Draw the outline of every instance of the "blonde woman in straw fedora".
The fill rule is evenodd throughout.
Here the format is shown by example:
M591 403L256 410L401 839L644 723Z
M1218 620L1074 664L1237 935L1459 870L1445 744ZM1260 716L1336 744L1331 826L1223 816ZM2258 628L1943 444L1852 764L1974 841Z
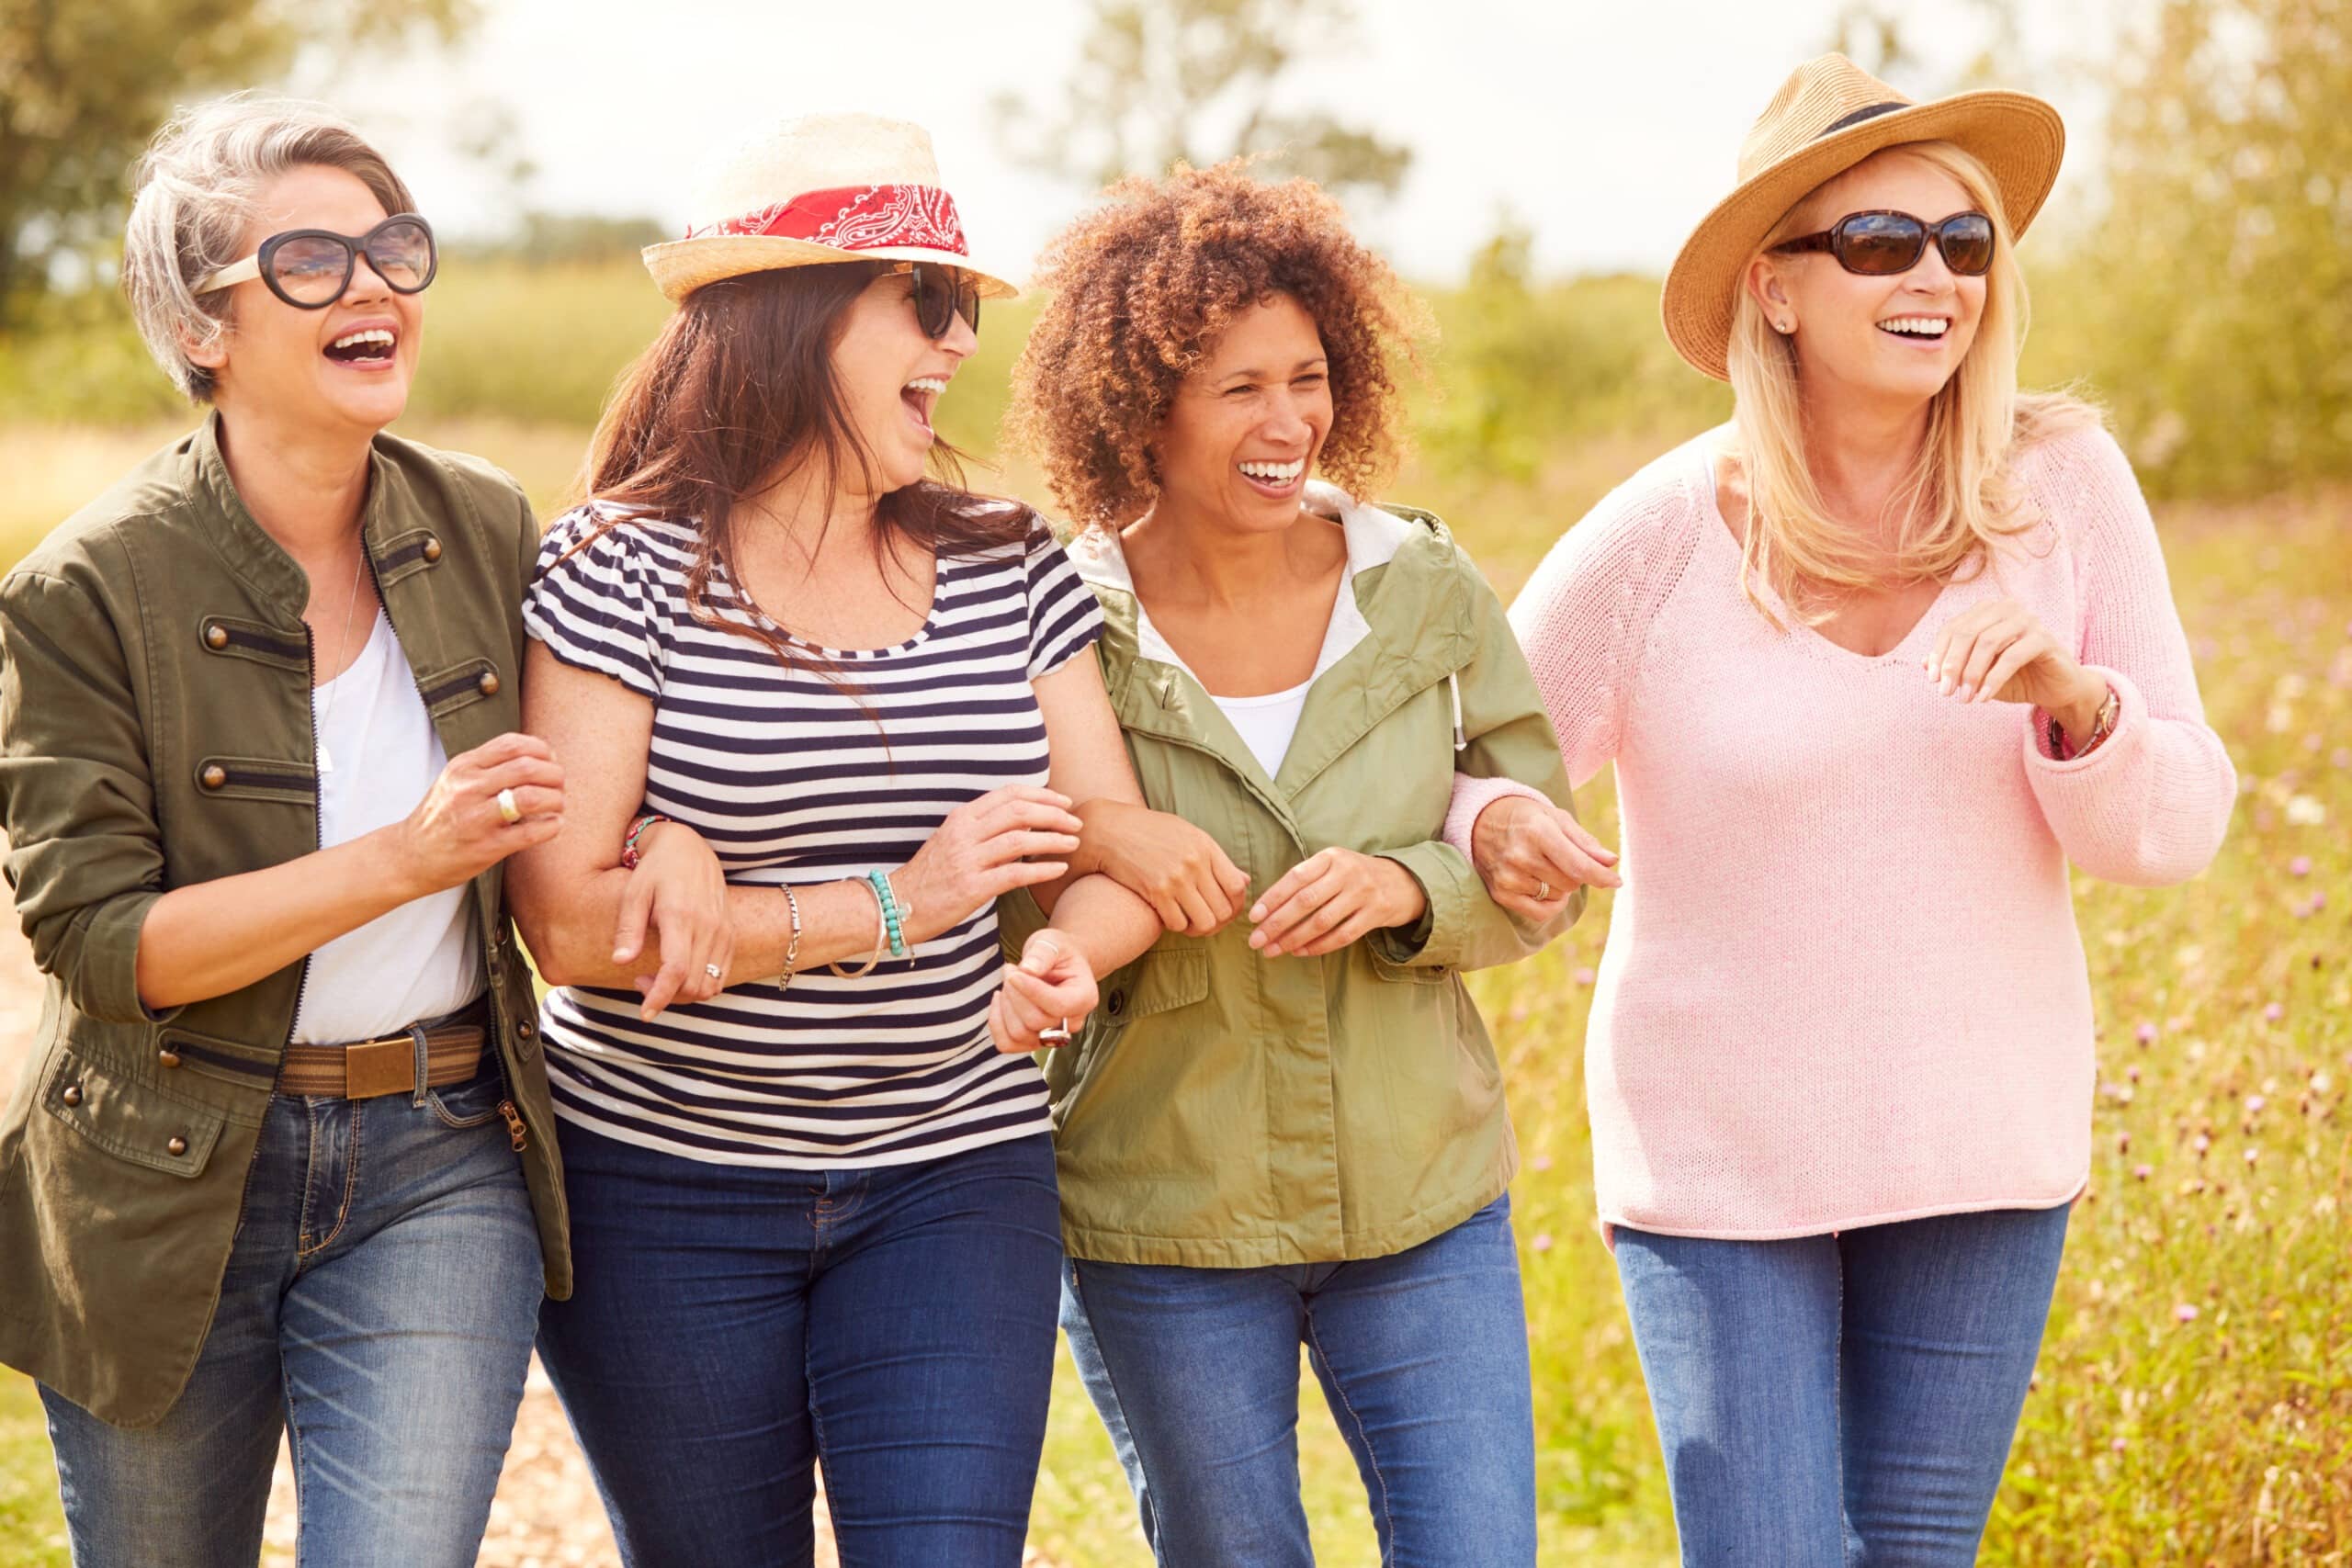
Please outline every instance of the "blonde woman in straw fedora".
M2145 886L2191 878L2216 852L2235 795L2232 764L2206 723L2155 534L2128 462L2090 408L2015 387L2026 299L2013 247L2057 175L2064 133L2050 106L2013 92L1978 92L1918 105L1834 54L1794 72L1744 142L1738 186L1690 236L1665 287L1668 335L1690 364L1734 385L1736 417L1634 475L1554 547L1511 613L1577 783L1614 761L1625 829L1619 896L1592 1009L1587 1066L1600 1213L1612 1244L1664 1449L1687 1564L1964 1564L1973 1561L2033 1369L2072 1203L2087 1180L2094 1017L2067 871ZM1454 817L1498 901L1537 916L1595 871L1546 802L1461 789Z
M688 236L645 253L676 311L607 408L588 464L593 500L551 525L524 613L532 643L525 718L582 781L560 835L515 867L517 919L550 982L542 1021L577 1249L575 1294L543 1318L541 1348L633 1564L810 1562L815 1466L821 1461L842 1558L847 1564L1018 1564L1045 1428L1062 1253L1045 1079L1028 1053L1063 1039L1093 1008L1099 952L1141 948L1160 927L1143 901L1099 876L1071 880L1014 966L999 959L996 897L1064 874L1086 801L1139 798L1091 649L1102 624L1094 600L1035 513L926 476L944 451L931 421L975 343L981 301L1013 290L974 263L922 129L862 115L793 120L729 159ZM705 966L711 991L649 1018L639 863L697 857L707 872L694 907L722 919L729 939Z

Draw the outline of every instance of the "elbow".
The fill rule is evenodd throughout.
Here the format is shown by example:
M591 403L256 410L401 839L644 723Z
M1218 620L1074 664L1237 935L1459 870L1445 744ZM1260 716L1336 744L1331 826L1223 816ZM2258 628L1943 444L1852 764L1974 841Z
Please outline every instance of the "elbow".
M2143 824L2138 833L2095 844L2072 858L2081 870L2098 879L2123 886L2162 887L2188 882L2209 869L2224 840L2232 812L2226 802L2218 809L2197 813L2161 813Z
M141 894L25 923L36 968L58 982L64 1002L84 1017L99 1022L136 1025L159 1023L190 998L172 998L162 979L141 962L141 928L156 895Z
M578 920L567 920L535 898L523 897L513 900L511 910L515 929L539 977L549 987L565 987L589 983L591 977L585 969L590 956L584 943L593 938Z

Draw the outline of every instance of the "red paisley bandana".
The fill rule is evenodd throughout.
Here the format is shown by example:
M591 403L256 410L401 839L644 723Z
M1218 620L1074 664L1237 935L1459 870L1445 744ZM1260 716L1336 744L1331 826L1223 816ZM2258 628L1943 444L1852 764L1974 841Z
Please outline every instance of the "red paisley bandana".
M937 187L909 185L877 185L812 191L758 211L688 229L687 239L718 236L765 236L792 238L857 251L894 247L923 247L964 255L968 254L956 209L947 192Z

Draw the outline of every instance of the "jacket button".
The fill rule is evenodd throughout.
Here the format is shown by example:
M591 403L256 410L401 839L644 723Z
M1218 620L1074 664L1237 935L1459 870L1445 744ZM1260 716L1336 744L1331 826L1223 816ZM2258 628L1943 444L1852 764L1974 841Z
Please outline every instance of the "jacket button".
M519 1036L526 1038L532 1036L535 1032L535 1022L530 1019L525 1018L518 1021L516 1024L516 1031Z
M209 648L217 650L223 649L229 645L230 636L226 628L218 623L209 623L204 631L204 641Z
M164 1068L177 1068L181 1064L182 1058L178 1053L167 1047L159 1049L158 1061Z
M168 1139L165 1146L168 1154L174 1156L183 1156L187 1151L188 1145L184 1136L175 1135Z
M441 558L443 548L438 537L428 535L422 547L423 558L429 563L436 563Z
M501 688L501 682L495 671L484 671L477 682L481 694L485 696L494 696Z
M1109 996L1108 1011L1114 1016L1122 1014L1125 1009L1127 998L1124 989L1114 989Z
M62 1090L61 1099L67 1106L80 1106L85 1099L83 1089L77 1084L69 1084Z
M205 789L216 791L225 786L228 777L225 768L218 764L206 766L200 776L200 783Z

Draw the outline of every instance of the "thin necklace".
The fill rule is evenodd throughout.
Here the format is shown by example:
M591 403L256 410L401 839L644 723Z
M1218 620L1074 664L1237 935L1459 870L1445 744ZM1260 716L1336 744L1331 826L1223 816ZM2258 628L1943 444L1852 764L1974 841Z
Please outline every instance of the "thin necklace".
M325 710L317 719L315 743L318 772L322 775L332 773L335 768L324 737L338 694L337 686L343 675L349 672L346 666L328 682L328 700ZM356 590L360 572L368 559L363 537L356 559L345 620L338 642L338 663L347 650L353 615L356 610Z

